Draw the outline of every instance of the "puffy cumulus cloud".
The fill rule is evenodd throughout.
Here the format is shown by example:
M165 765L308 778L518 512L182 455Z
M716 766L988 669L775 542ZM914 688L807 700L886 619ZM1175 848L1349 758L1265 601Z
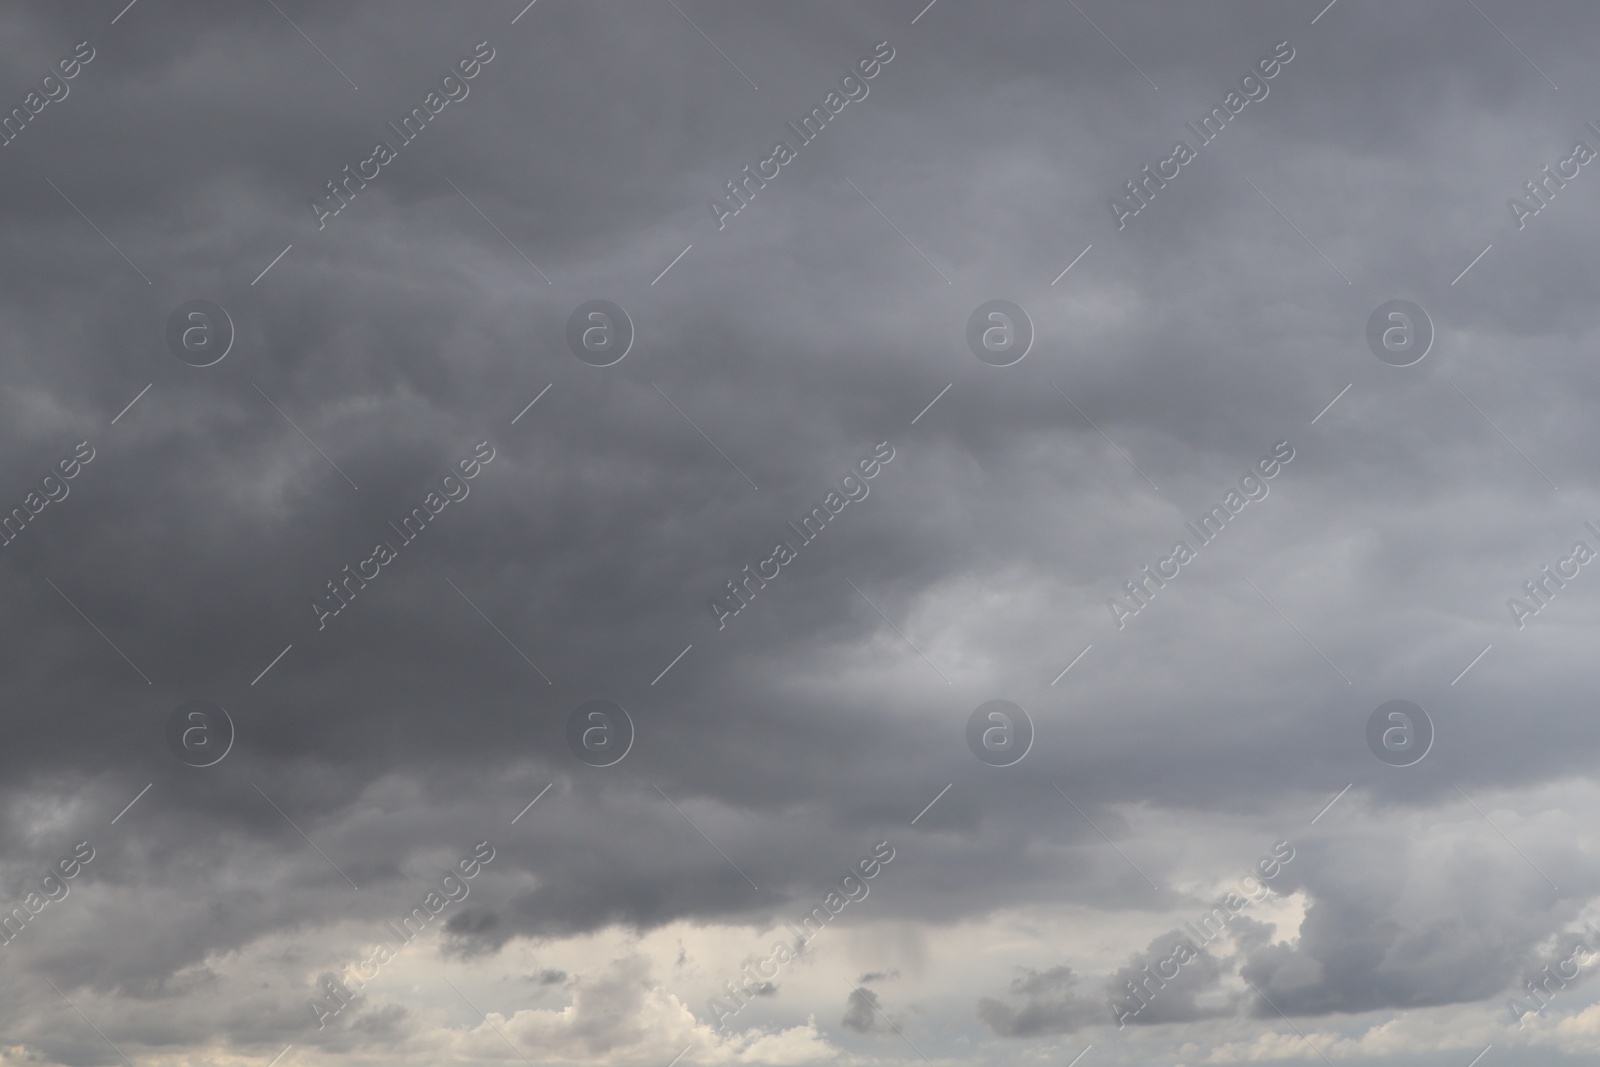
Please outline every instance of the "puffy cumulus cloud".
M789 1067L840 1057L842 1051L833 1046L818 1028L814 1018L808 1018L805 1023L774 1032L745 1031L735 1039L734 1063L757 1065L770 1064L774 1067Z
M596 973L574 981L572 1003L558 1009L518 1010L505 1018L490 1011L481 1025L458 1037L460 1051L466 1056L499 1059L505 1054L505 1039L522 1049L535 1050L544 1062L638 1067L668 1062L678 1055L692 1056L697 1062L783 1067L824 1061L840 1055L813 1023L770 1031L758 1027L724 1034L697 1020L685 1004L652 980L650 962L641 955L619 958Z
M1548 1018L1532 1017L1516 1036L1524 1043L1535 1048L1551 1050L1574 1056L1591 1055L1600 1037L1600 1004L1590 1004L1576 1012L1563 1012Z
M1203 1045L1188 1041L1178 1052L1191 1063L1322 1062L1324 1057L1335 1062L1370 1063L1402 1063L1439 1057L1466 1063L1492 1045L1496 1053L1513 1057L1578 1052L1571 1042L1559 1049L1549 1035L1507 1024L1506 1018L1487 1017L1481 1010L1461 1007L1405 1012L1385 1018L1374 1012L1352 1018L1347 1026L1336 1028L1301 1025L1298 1032L1281 1021L1248 1038L1226 1037ZM1583 1030L1582 1025L1573 1028L1574 1037Z
M1195 926L1202 911L1173 910L1191 921L1155 938L1125 966L1104 968L1104 999L1098 1005L1082 998L1077 976L1067 966L1035 970L1011 983L1012 992L1029 995L1020 1008L991 997L978 998L978 1016L996 1036L1073 1032L1085 1008L1090 1023L1114 1022L1154 1029L1181 1022L1189 1033L1208 1020L1339 1015L1365 1016L1410 996L1413 1008L1440 1007L1448 1018L1463 1018L1454 1006L1479 1005L1498 1031L1511 1019L1504 1006L1508 995L1535 1007L1522 983L1544 978L1540 968L1568 958L1582 933L1576 923L1597 886L1594 837L1561 812L1560 803L1587 803L1594 794L1592 783L1565 781L1530 791L1465 798L1441 809L1385 811L1363 796L1344 798L1348 821L1317 829L1269 884L1272 893L1225 923ZM1560 1019L1585 1008L1590 975L1586 969L1554 990L1552 1018ZM1425 1015L1406 1054L1422 1051L1444 1033ZM1200 931L1223 933L1195 953ZM1233 884L1231 879L1192 879L1195 887ZM1379 1041L1385 1031L1374 1025L1368 1043ZM1544 872L1561 879L1559 891Z
M1286 871L1286 882L1306 893L1307 905L1295 938L1249 949L1242 973L1267 999L1251 994L1252 1012L1258 1018L1276 1017L1278 1010L1297 1015L1363 1012L1404 1002L1409 1007L1484 1001L1537 975L1542 965L1571 954L1560 949L1571 937L1562 933L1600 886L1600 871L1586 846L1574 853L1571 820L1549 805L1550 796L1537 794L1509 804L1486 796L1475 808L1461 797L1449 811L1407 816L1408 828L1339 836L1332 849L1308 849Z

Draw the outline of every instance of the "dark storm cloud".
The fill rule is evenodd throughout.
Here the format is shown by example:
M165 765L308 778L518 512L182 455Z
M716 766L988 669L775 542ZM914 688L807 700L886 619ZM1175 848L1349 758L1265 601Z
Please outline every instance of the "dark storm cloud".
M1287 1013L1314 1015L1482 1001L1522 974L1600 880L1545 826L1517 838L1555 892L1458 801L1589 774L1600 738L1586 705L1584 577L1525 633L1508 630L1503 601L1599 514L1592 472L1593 206L1588 168L1519 233L1504 202L1599 119L1585 8L1487 9L1561 88L1560 95L1471 6L1339 4L1313 27L1302 5L1085 6L1126 59L1071 8L904 5L717 9L658 5L497 7L212 5L145 0L126 12L42 7L4 15L8 103L85 38L96 57L0 156L7 213L0 500L17 503L81 440L96 459L5 550L3 882L15 891L78 839L101 850L80 881L12 946L6 1032L68 1063L92 1060L32 972L97 999L115 1036L153 1048L323 1041L345 1050L401 1043L419 1022L399 1006L370 1005L314 1038L306 987L478 839L501 852L444 926L452 963L478 961L523 939L797 918L877 840L901 852L845 920L947 924L1063 901L1119 913L1199 902L1138 804L1184 812L1215 839L1289 834L1349 781L1369 823L1317 838L1291 872L1309 907L1297 942L1249 925L1242 973ZM1297 452L1271 488L1119 632L1104 603L1279 440ZM1022 1039L1111 1023L1097 990L1133 973L1077 974L1063 964L965 998L992 1034ZM1119 232L1106 204L1283 39L1297 55L1229 128ZM881 40L896 53L855 102L719 232L707 204ZM882 440L896 452L858 500L720 632L709 603ZM496 57L322 230L309 204L483 40ZM1439 712L1439 751L1409 776L1373 761L1361 731L1372 707L1402 694ZM1434 353L1406 373L1375 361L1361 334L1371 308L1399 294L1423 302L1439 327ZM1026 763L1000 773L973 760L961 734L972 707L1000 695L1027 706L1040 732ZM976 362L961 339L971 308L997 294L1024 304L1039 334L1028 360L1004 371ZM637 748L615 769L584 767L565 748L567 713L594 696L618 700L637 722ZM203 371L175 361L162 335L171 309L198 296L227 306L239 333L228 359ZM215 769L177 764L162 738L172 708L200 696L228 707L240 738ZM565 350L566 316L601 296L627 307L639 334L628 359L602 371ZM1139 1024L1190 1022L1234 1010L1216 962L1202 956L1140 1014ZM227 1001L206 962L279 937L287 943L265 989ZM496 457L412 544L392 531L483 440ZM310 601L384 541L398 556L320 631ZM639 1010L647 979L624 968L581 994L597 1026ZM1425 810L1462 820L1448 857L1388 828ZM882 1027L865 987L846 1003L845 1030ZM1455 688L1449 680L1489 642L1495 649ZM1404 878L1423 861L1457 877Z

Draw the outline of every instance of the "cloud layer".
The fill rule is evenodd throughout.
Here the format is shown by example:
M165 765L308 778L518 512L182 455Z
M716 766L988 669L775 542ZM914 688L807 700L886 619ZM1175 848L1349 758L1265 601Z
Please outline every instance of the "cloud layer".
M1600 486L1592 472L1597 204L1577 142L1600 151L1596 30L1583 5L1152 4L625 5L209 4L146 0L91 10L35 6L3 14L6 127L0 498L7 502L0 623L0 890L13 917L0 950L0 1064L356 1063L789 1064L883 1061L1017 1064L1080 1054L1126 1062L1465 1063L1490 1043L1555 1063L1585 1062L1600 1015L1586 974L1551 983L1600 890L1589 636L1600 612L1574 543L1600 550ZM1389 729L1430 731L1419 763L1368 746ZM1417 363L1379 352L1387 328L1429 338ZM444 876L479 847L494 852L458 900ZM1388 700L1414 701L1426 723L1368 722ZM396 951L358 991L347 978L385 943ZM424 933L399 944L387 925L421 907ZM779 974L746 981L779 942L794 948ZM1295 858L1249 889L1280 842ZM1422 308L1403 322L1373 313L1393 299ZM332 980L353 995L318 1023ZM54 889L75 846L95 857ZM1004 699L1027 720L973 715Z

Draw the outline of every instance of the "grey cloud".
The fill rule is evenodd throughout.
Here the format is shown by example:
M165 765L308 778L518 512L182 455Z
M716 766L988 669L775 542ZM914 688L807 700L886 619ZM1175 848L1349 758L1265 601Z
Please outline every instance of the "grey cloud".
M1111 975L1106 982L1106 993L1113 1017L1126 1018L1127 1024L1150 1025L1192 1021L1232 1014L1230 1005L1202 1004L1200 999L1216 991L1225 972L1223 963L1183 931L1176 931L1155 939L1126 965Z
M1049 1034L1072 1033L1093 1021L1104 1021L1105 1007L1079 990L1080 980L1070 967L1059 965L1042 972L1026 968L1025 975L1011 981L1010 993L1026 998L1023 1006L1018 1008L997 999L985 997L978 1002L977 1015L992 1032L1001 1037L1036 1037Z
M887 1031L888 1027L884 1025L880 1017L881 1005L877 993L861 985L851 991L846 1002L846 1009L839 1025L854 1032L864 1034L879 1030Z
M147 0L124 12L43 5L0 14L6 109L80 39L97 57L6 147L0 505L10 509L76 441L92 441L97 458L1 552L1 884L14 902L67 845L92 839L97 860L4 951L4 1044L73 1064L109 1055L37 977L51 979L132 1056L270 1056L292 1041L335 1056L401 1048L436 1025L398 1004L372 1005L330 1033L311 1033L305 982L354 958L468 843L488 838L500 852L419 957L473 974L504 963L539 989L569 984L583 1042L609 1056L653 989L649 959L589 970L545 952L562 939L795 922L879 839L898 854L839 917L839 942L900 922L934 943L943 931L1064 906L1119 921L1199 904L1188 887L1248 870L1222 841L1307 837L1283 887L1308 903L1297 930L1234 920L1240 958L1189 963L1135 1021L1195 1025L1272 1008L1222 992L1235 968L1295 1019L1489 1004L1532 972L1599 883L1554 791L1592 779L1600 735L1589 706L1587 571L1518 632L1504 600L1600 519L1595 474L1590 167L1518 232L1504 202L1598 121L1590 13L1578 3L1375 6L1220 4L934 5L774 7L537 5L444 12L424 4L239 6ZM966 973L940 978L993 1038L1028 1040L1114 1025L1101 995L1171 950L1161 937L1111 975L1039 959L1000 997ZM897 50L870 88L720 232L705 203L881 39ZM1121 631L1104 604L1280 440L1297 458ZM1282 39L1297 57L1119 233L1106 203ZM720 631L707 604L882 439L897 453L857 500ZM307 203L480 40L497 56L320 232ZM323 630L309 606L484 439L497 458ZM1001 696L1029 709L1039 736L1025 763L1003 773L973 761L961 732L973 707ZM1397 773L1365 751L1365 715L1402 696L1434 714L1439 744L1424 764ZM171 709L191 697L223 703L239 728L234 751L214 769L178 764L162 738ZM1438 339L1416 368L1387 367L1364 348L1366 315L1397 295L1428 307ZM627 706L639 737L616 768L584 767L566 749L566 715L596 696ZM1002 371L965 350L966 316L993 296L1025 305L1038 334L1027 360ZM223 304L238 330L228 359L202 370L166 351L167 314L196 296ZM627 307L639 337L616 367L591 368L566 351L566 316L601 296ZM820 939L805 961L904 989L929 978L890 955L844 959ZM832 1017L786 980L760 1026ZM844 1031L882 1029L864 985L846 1002ZM698 957L664 981L692 1007ZM1179 856L1155 812L1197 828ZM939 1036L929 1055L983 1056ZM265 954L256 982L229 967Z

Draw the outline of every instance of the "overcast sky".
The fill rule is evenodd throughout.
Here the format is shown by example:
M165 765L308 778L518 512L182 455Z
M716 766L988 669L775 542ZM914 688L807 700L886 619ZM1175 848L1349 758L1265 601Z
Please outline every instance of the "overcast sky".
M487 3L103 0L1 11L0 334L0 1065L534 1065L630 1067L1325 1063L1435 1067L1591 1064L1600 1035L1600 864L1596 628L1600 623L1599 371L1600 23L1574 2L1007 3Z

